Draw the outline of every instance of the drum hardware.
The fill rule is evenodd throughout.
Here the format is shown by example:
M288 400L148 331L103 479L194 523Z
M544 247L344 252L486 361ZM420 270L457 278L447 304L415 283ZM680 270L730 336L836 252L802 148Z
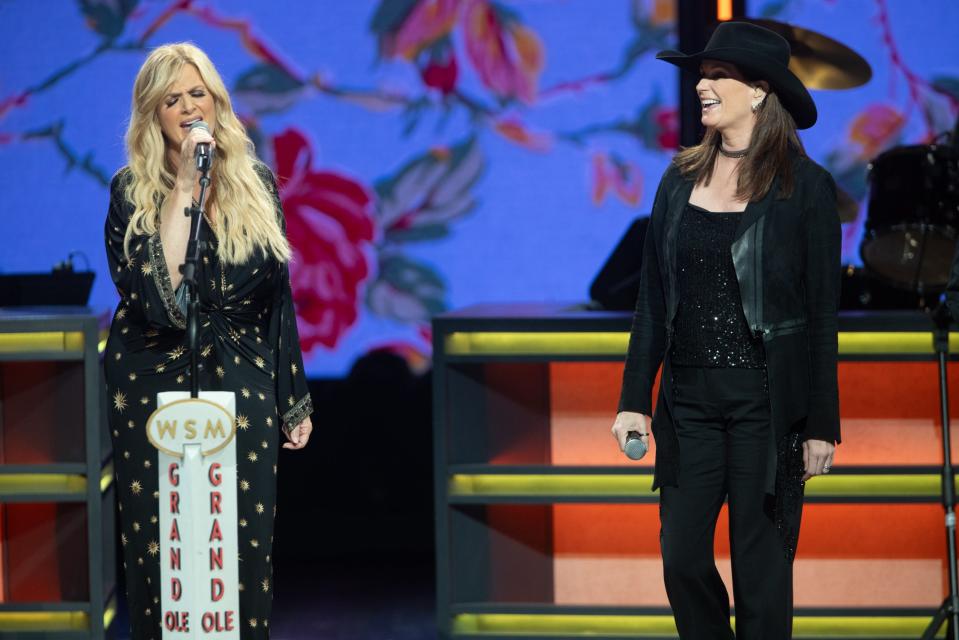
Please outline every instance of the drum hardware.
M774 31L787 40L791 49L789 68L808 89L848 89L866 84L872 77L871 67L864 58L847 46L829 37L811 30L789 24L767 19L747 19L736 20L752 23Z
M864 265L877 276L898 288L923 294L937 294L943 291L947 283L959 236L959 157L953 145L927 144L894 147L877 156L867 167L869 190L868 213L860 252Z

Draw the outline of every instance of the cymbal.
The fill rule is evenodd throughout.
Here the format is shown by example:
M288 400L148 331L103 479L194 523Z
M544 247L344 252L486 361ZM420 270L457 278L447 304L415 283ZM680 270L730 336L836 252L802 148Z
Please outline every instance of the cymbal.
M841 223L847 223L855 221L859 213L860 203L854 199L843 189L837 185L837 206L839 217Z
M808 89L848 89L866 84L872 78L872 69L865 59L850 48L835 40L819 33L800 27L767 19L742 18L737 20L756 24L776 32L787 40L791 48L789 68L803 83Z

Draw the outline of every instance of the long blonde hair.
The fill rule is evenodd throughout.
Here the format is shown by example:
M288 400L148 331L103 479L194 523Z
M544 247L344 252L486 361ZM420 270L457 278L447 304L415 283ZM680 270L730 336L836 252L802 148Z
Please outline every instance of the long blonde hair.
M740 165L737 180L736 198L742 201L757 201L763 198L772 187L776 178L780 179L777 197L788 198L795 187L790 154L806 155L803 145L797 134L795 121L774 92L769 92L756 112L757 116L748 150ZM711 180L722 135L714 129L708 128L700 144L686 148L679 152L674 160L682 175L694 178L696 183L708 186Z
M169 160L157 113L159 106L183 67L188 64L196 69L214 100L216 119L215 131L216 155L211 172L211 198L216 214L212 227L218 239L218 258L227 264L244 264L258 249L282 262L289 261L291 250L278 221L276 200L254 168L258 161L244 126L234 113L229 95L221 77L205 53L190 42L162 45L152 51L138 72L134 85L130 120L126 135L128 164L132 177L126 187L125 196L135 207L126 231L124 246L127 257L133 235L152 235L159 229L161 204L175 186L175 174Z

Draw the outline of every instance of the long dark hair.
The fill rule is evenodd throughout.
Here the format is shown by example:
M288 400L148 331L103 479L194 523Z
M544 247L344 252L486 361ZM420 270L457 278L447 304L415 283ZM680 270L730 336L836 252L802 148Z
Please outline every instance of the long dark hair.
M758 109L756 122L748 150L740 165L737 180L736 198L745 201L759 201L771 190L777 175L780 179L778 197L787 198L792 194L794 183L791 158L793 152L805 158L806 152L797 134L795 121L779 100L775 93L769 92ZM682 175L694 178L696 184L709 185L722 136L714 129L707 129L701 143L681 150L674 160Z

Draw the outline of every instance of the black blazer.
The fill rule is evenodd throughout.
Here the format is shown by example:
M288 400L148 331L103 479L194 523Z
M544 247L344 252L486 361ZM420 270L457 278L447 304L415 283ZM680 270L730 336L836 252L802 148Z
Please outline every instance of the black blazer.
M794 188L790 198L780 197L778 179L764 199L748 204L737 229L731 251L749 328L763 338L766 355L773 436L769 455L774 458L777 444L790 432L800 432L802 438L840 442L837 372L841 237L834 181L827 171L808 158L793 155ZM652 390L657 370L663 365L662 384L651 428L657 445L653 488L678 485L679 445L671 419L671 374L669 356L678 299L676 253L678 224L693 187L693 180L682 177L674 163L669 166L659 185L646 238L640 288L634 314L618 410L652 414ZM772 463L767 484L768 493L774 493L775 467Z

